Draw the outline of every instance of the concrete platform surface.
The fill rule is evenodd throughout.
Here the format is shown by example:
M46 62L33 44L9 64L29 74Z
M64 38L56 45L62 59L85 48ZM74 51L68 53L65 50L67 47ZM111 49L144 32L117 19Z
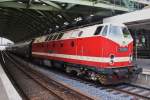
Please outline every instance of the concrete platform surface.
M11 82L4 71L0 63L0 100L22 100L21 96L20 96L16 90L11 83Z
M137 59L136 63L137 63L139 67L149 69L150 71L150 59Z
M137 58L136 63L139 67L143 68L143 72L141 73L150 75L150 59L138 59Z
M0 100L9 100L7 94L1 80L0 78Z

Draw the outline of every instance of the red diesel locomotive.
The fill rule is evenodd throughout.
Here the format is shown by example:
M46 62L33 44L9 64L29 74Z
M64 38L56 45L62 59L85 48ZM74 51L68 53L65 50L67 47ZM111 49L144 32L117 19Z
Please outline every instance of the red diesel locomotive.
M134 65L133 62L133 40L130 33L127 28L124 24L108 23L104 24L99 24L83 27L78 28L76 29L58 32L43 36L34 39L31 43L31 51L32 59L40 59L45 65L58 67L66 70L66 72L84 76L92 80L97 80L101 82L103 84L115 84L129 81L132 78L141 72L141 69Z

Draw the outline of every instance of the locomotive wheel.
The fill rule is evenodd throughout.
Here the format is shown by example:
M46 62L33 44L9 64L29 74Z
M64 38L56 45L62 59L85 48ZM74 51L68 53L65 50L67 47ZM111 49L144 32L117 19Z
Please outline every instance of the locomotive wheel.
M107 76L105 75L99 75L98 77L98 81L102 84L104 85L107 84Z
M45 64L43 62L43 60L39 59L37 59L35 58L33 61L38 64L41 65Z
M43 60L44 65L49 67L53 67L52 62L49 60Z
M134 75L130 75L129 78L130 81L136 81L138 78L138 74L132 74Z
M71 75L76 76L77 74L78 73L74 70L73 69L70 73Z

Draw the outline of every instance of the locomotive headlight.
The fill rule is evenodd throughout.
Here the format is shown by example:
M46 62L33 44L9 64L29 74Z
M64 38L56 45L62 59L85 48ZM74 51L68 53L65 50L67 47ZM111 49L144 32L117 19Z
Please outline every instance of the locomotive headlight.
M133 56L131 54L129 57L129 62L132 62L133 60Z
M114 62L115 56L114 55L110 55L110 64L113 64Z

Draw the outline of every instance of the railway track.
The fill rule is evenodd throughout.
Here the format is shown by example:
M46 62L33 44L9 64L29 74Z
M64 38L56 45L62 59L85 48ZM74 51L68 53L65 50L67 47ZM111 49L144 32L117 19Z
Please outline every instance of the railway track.
M9 71L12 70L10 73L14 73L10 76L14 76L16 78L14 80L18 82L17 84L22 89L24 96L25 94L26 99L33 99L42 100L40 99L49 100L91 100L93 99L89 97L75 91L66 87L60 83L58 83L55 81L44 76L40 73L33 70L27 66L24 65L19 62L18 62L4 52L1 52L2 56L2 60L4 65L5 63L5 67L12 66L8 68L7 67L7 71L9 68ZM21 78L23 78L22 82L18 80L21 80ZM19 85L23 83L25 83L26 84L21 85ZM27 86L28 84L28 88L27 90ZM18 76L19 78L17 78ZM22 74L24 75L21 75ZM23 81L24 79L24 82Z
M136 100L150 100L150 90L149 88L145 88L140 86L129 84L122 84L114 86L103 86L98 83L92 83L88 81L83 80L75 77L67 76L68 77L74 80L76 80L83 84L87 85L87 86L95 88L99 90L100 91L104 91L108 93L110 95L112 94L116 96L117 99L114 100L118 100L123 100L125 99L118 98L117 97L117 96L124 97L131 97L127 99L124 100L126 100L131 100L131 98ZM105 100L113 100L112 98L108 99ZM99 94L97 93L95 92L95 94ZM92 90L90 87L89 90L91 89ZM58 74L57 71L56 73Z
M138 99L149 100L150 100L150 89L148 88L143 87L131 84L122 84L124 85L120 85L113 87L111 87L111 88L120 92L126 93L133 96Z
M102 86L97 83L91 84L89 83L91 82L85 82L83 83L88 84L95 87L101 89L99 90L104 90L110 93L117 95L123 95L123 97L132 96L132 99L135 100L150 100L150 88L146 88L141 86L136 85L127 83L122 84L113 86Z

